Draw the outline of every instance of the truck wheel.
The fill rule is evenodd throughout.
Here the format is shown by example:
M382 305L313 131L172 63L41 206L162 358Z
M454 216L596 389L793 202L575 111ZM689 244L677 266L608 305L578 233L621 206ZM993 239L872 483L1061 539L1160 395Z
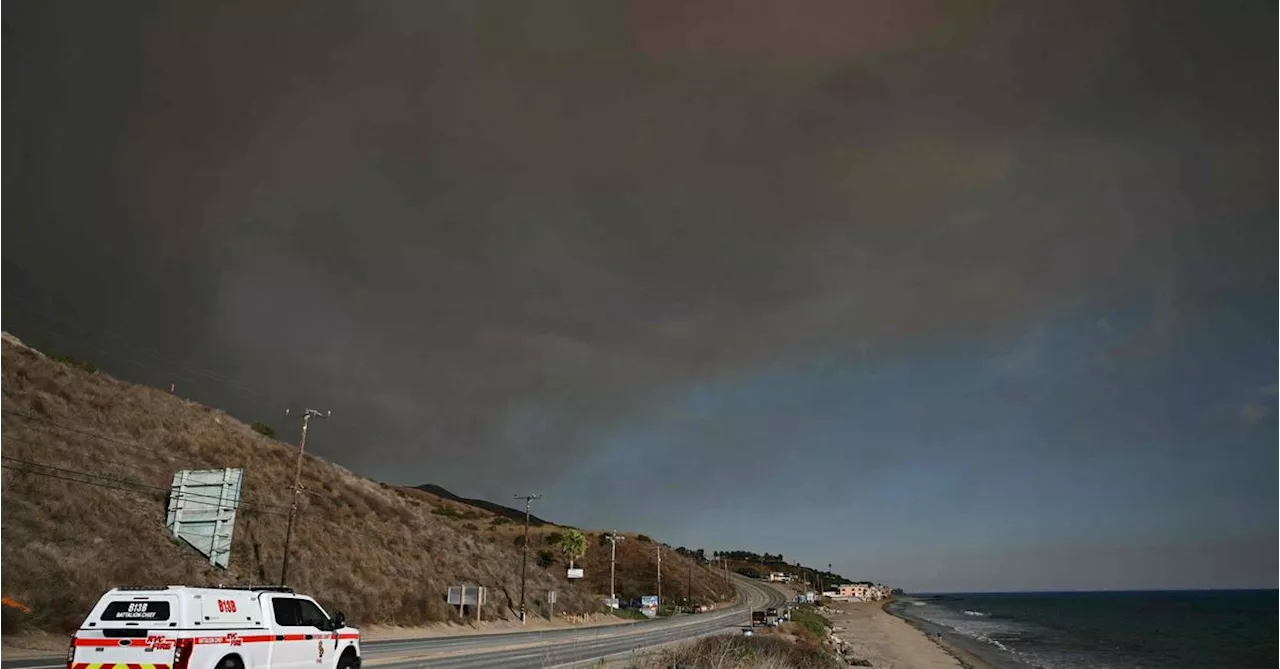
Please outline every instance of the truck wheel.
M237 655L231 655L223 657L218 663L217 669L244 669L242 660Z
M337 669L355 669L357 665L355 653L347 652L342 655L337 665Z

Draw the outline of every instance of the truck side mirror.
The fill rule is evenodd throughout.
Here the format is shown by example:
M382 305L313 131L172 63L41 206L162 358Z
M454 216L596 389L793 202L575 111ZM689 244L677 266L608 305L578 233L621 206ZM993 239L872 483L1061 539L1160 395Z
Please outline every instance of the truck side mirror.
M331 620L331 629L335 631L341 629L346 626L345 614L339 610Z

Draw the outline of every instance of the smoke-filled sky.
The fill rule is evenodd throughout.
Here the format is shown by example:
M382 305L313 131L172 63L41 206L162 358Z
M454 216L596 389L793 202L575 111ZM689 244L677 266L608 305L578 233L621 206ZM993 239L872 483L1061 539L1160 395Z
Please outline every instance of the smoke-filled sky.
M830 2L6 2L4 17L4 328L41 349L89 358L119 377L164 387L297 437L285 407L333 410L311 433L307 448L364 475L398 484L432 483L497 501L538 491L537 514L574 525L643 531L690 548L762 550L913 590L969 590L1277 586L1277 235L1273 2Z

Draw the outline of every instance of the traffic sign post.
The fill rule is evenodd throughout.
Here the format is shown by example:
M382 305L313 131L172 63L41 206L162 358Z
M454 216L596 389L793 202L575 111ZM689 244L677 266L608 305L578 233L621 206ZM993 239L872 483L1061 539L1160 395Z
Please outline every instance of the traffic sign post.
M464 616L464 606L469 605L475 605L476 620L480 622L483 603L487 602L487 588L481 586L471 587L463 585L449 587L447 593L447 603L451 605L457 605L460 617Z

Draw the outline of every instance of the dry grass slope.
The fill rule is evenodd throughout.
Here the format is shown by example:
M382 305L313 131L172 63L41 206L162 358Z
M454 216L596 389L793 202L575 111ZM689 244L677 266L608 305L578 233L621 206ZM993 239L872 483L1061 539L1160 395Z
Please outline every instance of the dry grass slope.
M837 669L844 665L831 653L827 652L814 642L804 639L794 640L775 635L763 635L751 637L720 635L705 638L675 648L632 664L632 669L666 669L671 666L686 669Z
M153 388L137 386L55 361L6 337L3 344L2 491L3 521L0 555L4 567L3 594L32 608L30 615L5 607L4 632L9 635L22 625L60 634L75 627L104 589L123 584L267 583L278 579L296 452L291 446L263 437L224 413ZM290 569L290 585L317 596L328 609L345 611L354 623L410 625L453 619L457 613L443 601L447 586L464 582L491 587L491 606L485 609L485 618L511 617L519 599L521 552L513 540L519 528L486 512L418 491L379 484L326 461L307 457L303 473L304 494ZM164 526L164 502L174 470L241 466L246 472L229 571L214 570L194 549L170 538ZM559 554L548 567L536 567L536 555L555 528L548 526L533 533L529 574L530 611L536 613L547 589L559 590L557 613L600 611L599 595L608 589L608 554L593 542L583 563L590 579L567 582ZM634 538L619 549L620 592L639 595L652 568ZM712 570L696 567L693 591L705 599L727 598L730 590ZM663 557L664 579L686 573L688 562L672 554Z

